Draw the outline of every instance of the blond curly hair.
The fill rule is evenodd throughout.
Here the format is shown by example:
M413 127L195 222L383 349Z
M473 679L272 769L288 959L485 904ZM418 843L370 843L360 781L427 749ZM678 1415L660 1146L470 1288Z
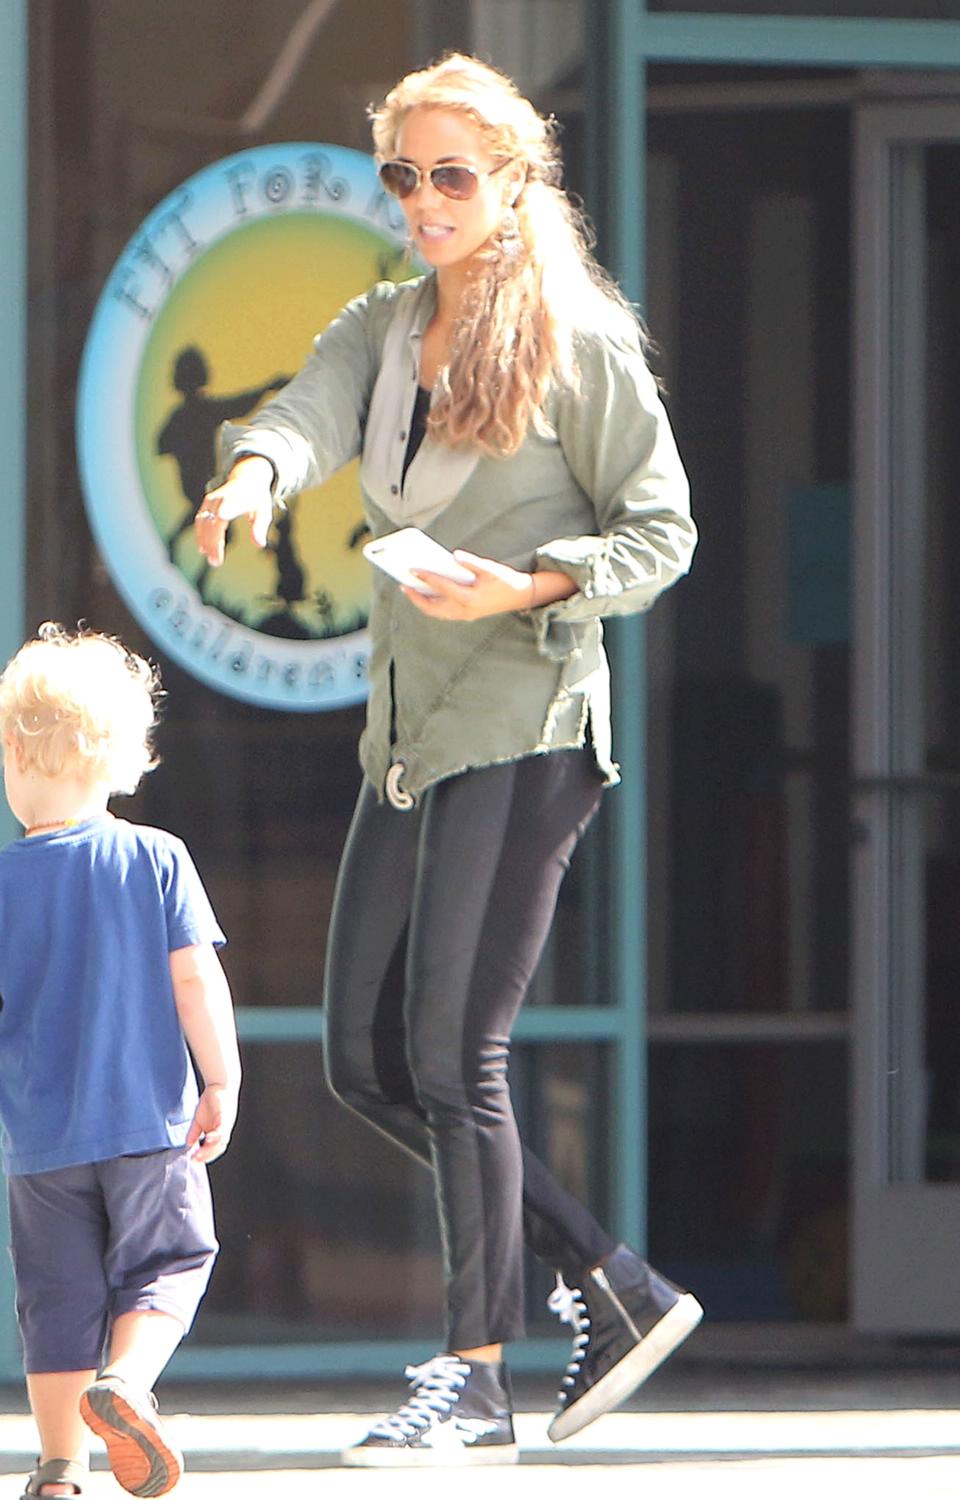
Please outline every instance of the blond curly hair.
M144 774L157 765L152 743L161 691L158 671L143 658L127 650L115 637L83 630L71 635L50 621L40 627L37 638L26 643L9 662L0 677L0 732L5 748L19 747L27 766L48 779L70 774L88 782L107 782L112 793L133 794Z
M478 258L478 274L470 281L453 334L452 347L428 421L432 435L452 446L472 445L491 455L508 456L519 448L531 424L543 430L546 398L554 383L579 388L574 339L576 329L615 324L626 325L632 338L643 343L642 330L629 304L591 255L592 236L585 219L561 189L561 166L555 121L540 115L507 75L473 57L455 52L426 68L406 75L370 113L377 161L394 158L403 122L412 109L424 108L449 110L473 121L492 156L521 163L526 173L514 207L517 224L494 238Z

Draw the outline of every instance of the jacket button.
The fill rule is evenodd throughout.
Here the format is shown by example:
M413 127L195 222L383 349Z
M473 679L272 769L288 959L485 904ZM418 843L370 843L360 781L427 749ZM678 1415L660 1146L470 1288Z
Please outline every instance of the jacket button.
M390 488L391 494L395 496L399 494L399 488L396 484L392 484Z
M407 437L407 431L401 431L399 435L401 441L406 441Z

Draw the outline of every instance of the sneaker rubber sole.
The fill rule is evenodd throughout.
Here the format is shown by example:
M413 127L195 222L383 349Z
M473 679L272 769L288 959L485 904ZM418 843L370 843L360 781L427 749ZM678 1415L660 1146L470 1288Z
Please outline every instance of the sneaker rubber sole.
M612 1410L633 1393L687 1337L703 1318L703 1309L693 1294L685 1293L660 1319L643 1339L573 1404L560 1410L548 1426L548 1435L554 1443L573 1435L600 1416Z
M106 1444L110 1467L118 1483L132 1495L151 1498L165 1494L177 1484L183 1472L183 1456L167 1441L154 1411L132 1393L105 1383L92 1385L81 1397L80 1410L84 1421Z
M467 1446L460 1449L454 1448L359 1446L344 1450L341 1455L341 1463L347 1467L388 1468L409 1468L470 1467L517 1464L519 1457L518 1444L491 1444L483 1447Z

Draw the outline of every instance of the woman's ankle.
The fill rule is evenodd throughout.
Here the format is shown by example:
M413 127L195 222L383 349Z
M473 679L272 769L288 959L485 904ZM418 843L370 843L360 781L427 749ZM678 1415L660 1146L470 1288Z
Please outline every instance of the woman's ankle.
M503 1358L503 1344L491 1344L484 1346L480 1346L470 1349L459 1349L451 1351L459 1358L469 1363L501 1363Z

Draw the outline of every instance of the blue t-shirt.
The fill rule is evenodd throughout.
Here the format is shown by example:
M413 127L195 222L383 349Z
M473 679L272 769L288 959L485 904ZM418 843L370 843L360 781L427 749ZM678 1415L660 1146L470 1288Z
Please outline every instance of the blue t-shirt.
M169 967L169 952L188 946L225 941L185 844L165 831L131 824L105 813L73 827L18 840L0 851L0 1147L5 1171L11 1175L34 1173L184 1144L196 1105L197 1081L177 1015Z

